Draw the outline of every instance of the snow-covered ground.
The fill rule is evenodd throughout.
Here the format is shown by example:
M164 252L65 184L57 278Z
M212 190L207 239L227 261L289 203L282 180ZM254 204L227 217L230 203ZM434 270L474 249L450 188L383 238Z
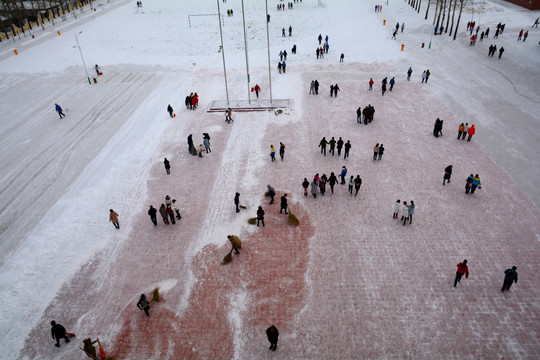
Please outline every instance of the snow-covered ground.
M82 338L99 336L108 351L120 358L267 358L264 330L274 322L281 334L276 356L283 358L503 358L532 359L540 357L540 244L539 137L540 89L540 29L530 28L539 14L502 1L475 1L474 18L481 28L490 27L490 38L470 47L465 27L473 9L466 8L456 42L446 35L432 37L433 5L426 21L424 3L419 15L404 1L390 1L379 14L372 11L376 1L304 0L291 10L276 11L277 0L269 1L269 28L273 98L290 99L294 108L278 117L271 112L234 113L234 125L224 123L224 115L205 112L214 100L225 100L216 0L147 0L139 10L133 1L97 0L94 7L43 30L33 30L34 36L0 43L1 184L0 199L0 321L2 358L72 359L83 355L77 345ZM219 1L223 15L223 37L230 100L247 100L241 0ZM245 1L245 12L251 85L260 84L264 100L269 98L265 1ZM332 194L305 199L300 185L304 177L339 171L343 165L364 180L358 197L349 196L343 184ZM146 213L150 204L159 207L167 193L180 201L181 224L153 227ZM346 160L321 155L317 146L322 136L351 139L351 157ZM415 222L404 227L391 218L391 206L396 199L416 201ZM56 349L48 331L52 318L78 334L77 342ZM139 296L159 285L165 301L154 306L148 319L134 307ZM191 132L198 146L204 132L210 133L213 152L202 159L188 155L186 138ZM238 234L244 241L242 253L227 268L218 264L228 249L226 234ZM292 229L279 214L279 198L285 191L301 225ZM504 269L517 265L520 280L507 294L500 294ZM375 121L367 126L356 124L356 109L369 103L376 107ZM453 289L455 263L468 258L472 276ZM483 188L473 195L464 195L464 179L471 173L480 174ZM105 73L89 86L75 39L77 34L90 76L96 63ZM477 131L471 142L455 140L460 122L475 123ZM315 58L318 34L329 35L330 50L323 60ZM267 212L264 230L246 224L260 204ZM285 161L270 163L268 148L286 143ZM201 96L197 111L186 110L183 98L193 91ZM277 205L268 205L263 196L267 183L277 188ZM395 89L381 97L380 81L385 77L396 77ZM387 148L381 162L372 163L372 147L379 141ZM443 137L434 139L431 128L436 117L444 119ZM287 50L287 74L276 73L280 50ZM490 43L506 49L501 59L486 57ZM236 215L232 201L237 190L248 209ZM110 207L120 214L120 231L107 222ZM454 164L452 183L441 186L444 167ZM313 78L322 83L318 96L307 94ZM405 31L390 39L395 22L405 22ZM505 33L493 40L496 23L506 23ZM527 42L515 41L521 28L530 30ZM61 120L54 111L54 102L62 105L67 116ZM339 83L339 97L329 98L329 85ZM163 157L171 160L171 175L164 174ZM420 83L421 72L430 69L429 84ZM170 102L178 116L171 120L165 110ZM281 28L293 27L292 37L281 37ZM410 83L405 80L409 65L414 70ZM367 91L369 77L375 79L374 91Z

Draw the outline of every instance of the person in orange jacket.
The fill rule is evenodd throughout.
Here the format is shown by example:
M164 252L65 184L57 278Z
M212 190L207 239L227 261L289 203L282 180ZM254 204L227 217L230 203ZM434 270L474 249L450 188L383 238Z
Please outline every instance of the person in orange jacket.
M369 91L373 90L372 89L373 84L374 82L372 78L370 78L369 83Z
M464 261L458 264L457 265L457 270L455 279L454 283L454 287L456 287L458 282L460 282L461 279L464 274L467 279L469 275L469 272L467 264L467 260L462 260Z
M467 141L470 141L472 137L475 133L475 126L473 123L470 128L468 130L468 137Z
M458 135L457 139L459 140L461 137L463 133L465 128L464 123L461 123L458 128Z

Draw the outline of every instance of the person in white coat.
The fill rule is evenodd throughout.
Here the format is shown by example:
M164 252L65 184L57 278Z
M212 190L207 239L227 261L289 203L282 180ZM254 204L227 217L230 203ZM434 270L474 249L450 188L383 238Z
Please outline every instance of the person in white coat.
M349 182L349 193L351 194L353 193L354 183L354 176L351 176Z
M401 207L401 204L399 198L393 205L393 219L397 219L399 215Z
M314 179L311 183L311 192L314 198L316 198L318 191L318 185L316 180Z
M180 215L178 204L176 199L173 199L172 202L172 207L176 214L176 217L179 221L181 218L181 213Z
M403 220L403 224L405 227L407 221L409 217L409 207L407 206L407 202L404 201L402 207L401 213L402 217L401 220Z

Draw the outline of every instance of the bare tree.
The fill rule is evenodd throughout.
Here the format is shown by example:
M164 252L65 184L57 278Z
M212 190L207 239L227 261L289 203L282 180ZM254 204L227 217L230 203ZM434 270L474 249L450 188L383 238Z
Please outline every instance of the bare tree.
M442 15L441 26L444 26L444 22L446 15L446 11L447 13L446 8L447 0L444 0L444 2L441 6L442 10Z
M457 35L458 30L463 8L464 8L467 3L468 0L457 0L459 3L459 12L456 27L454 31L453 40L455 40Z
M441 0L436 0L435 7L435 12L433 20L433 25L435 25L437 17L438 12L439 2Z
M439 0L440 4L437 18L436 25L438 28L440 23L441 14L443 11L443 6L444 2L443 0Z
M448 11L447 21L446 26L445 33L448 32L450 17L450 13L452 6L452 4L454 0L449 0ZM450 32L451 34L451 31Z
M425 19L426 20L427 20L430 6L431 2L431 0L428 0L428 5L426 10Z

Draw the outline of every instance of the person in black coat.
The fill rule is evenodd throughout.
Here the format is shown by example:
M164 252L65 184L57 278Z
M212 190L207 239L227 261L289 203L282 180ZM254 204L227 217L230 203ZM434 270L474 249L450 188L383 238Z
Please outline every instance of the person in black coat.
M173 109L170 104L169 104L167 108L167 110L169 113L171 118L173 118Z
M146 294L141 294L140 298L137 304L137 306L140 310L144 310L144 311L148 317L149 316L149 312L150 304L147 299L145 295Z
M270 345L269 349L275 351L277 347L277 345L279 334L278 329L273 325L266 330L267 338L271 345Z
M443 187L445 184L447 180L449 184L451 182L450 180L451 178L453 165L450 165L445 168L445 173L443 179Z
M191 109L192 108L192 104L191 99L192 94L187 96L186 96L185 100L185 104L187 109Z
M170 172L170 164L168 160L166 159L168 158L164 158L164 164L166 171L166 172L169 176Z
M505 277L503 285L501 291L509 290L513 283L517 283L518 279L517 268L518 267L514 266L510 269L505 270Z
M343 146L345 146L344 159L345 159L349 156L349 152L351 147L350 140L347 140L347 143Z
M338 183L338 180L334 173L335 172L331 172L330 176L328 180L328 182L330 186L332 194L334 193L334 185Z
M262 208L262 206L259 206L257 212L257 226L259 226L259 222L262 222L263 227L265 226L264 219L265 212L264 211Z
M382 143L379 147L378 158L377 160L379 161L381 160L384 153L385 149Z
M151 204L148 213L149 217L150 215L151 220L154 224L156 227L157 223L157 216L156 218L157 213L157 209L155 209Z
M288 208L287 198L287 194L286 193L281 197L281 201L280 212L281 214L283 210L285 210L285 214L288 214L287 210Z
M237 213L240 212L239 205L239 201L240 193L236 192L238 193L235 194L234 203L236 207L236 211Z
M56 343L55 345L56 347L60 347L60 339L64 338L67 344L68 343L70 342L66 334L66 330L62 325L58 324L54 321L51 321L52 328L51 329L51 334L53 339L56 339Z
M340 136L336 144L337 145L338 157L341 155L341 151L344 144L344 143L341 137Z
M314 86L315 90L315 94L318 95L319 84L318 80L315 80Z
M362 180L358 174L357 176L354 180L355 194L356 197L360 189L362 182Z
M326 146L328 143L325 137L323 137L319 144L319 147L321 147L321 153L323 153L325 157L326 155Z

